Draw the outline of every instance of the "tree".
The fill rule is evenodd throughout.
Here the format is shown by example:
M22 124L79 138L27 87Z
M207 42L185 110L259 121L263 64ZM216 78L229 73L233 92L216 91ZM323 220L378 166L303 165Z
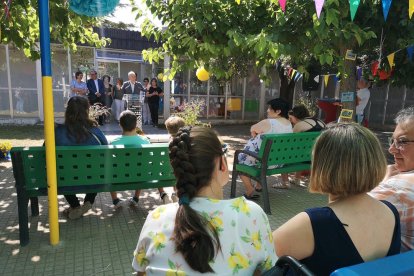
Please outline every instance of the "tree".
M142 34L162 42L162 46L144 52L144 58L157 61L166 54L172 57L170 77L183 67L196 67L203 65L219 78L229 78L235 74L244 74L248 65L265 66L274 66L279 59L288 58L293 66L306 74L307 65L317 60L322 66L323 73L339 72L342 77L342 90L355 91L355 63L344 59L346 50L353 50L357 55L366 54L377 59L380 51L384 56L390 49L397 50L414 43L414 32L413 23L408 18L408 1L393 1L387 21L384 22L380 0L371 0L361 1L354 22L350 19L349 1L326 0L321 16L317 19L314 1L296 0L288 1L285 13L281 10L277 0L264 1L260 0L214 1L200 0L153 1L147 0L146 4L153 15L157 16L165 27L161 28L146 20L142 26ZM395 77L404 72L412 72L412 63L405 62ZM387 38L380 50L380 39L382 29ZM401 81L410 82L404 77L398 77ZM404 59L405 55L398 58Z
M10 11L9 15L5 14L5 10L0 10L0 43L3 44L13 43L17 48L22 49L27 57L34 60L40 57L38 42L39 34L38 1L22 0L17 1L11 1ZM100 25L101 19L82 16L76 14L70 11L68 1L49 0L50 12L51 40L63 44L64 47L76 50L78 43L87 44L97 47L101 47L105 46L108 40L104 38L99 38L99 35L93 31L92 27Z

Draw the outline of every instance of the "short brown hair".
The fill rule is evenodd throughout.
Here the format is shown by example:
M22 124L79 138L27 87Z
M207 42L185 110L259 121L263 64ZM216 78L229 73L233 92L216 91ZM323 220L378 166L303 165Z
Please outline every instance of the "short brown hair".
M169 134L173 137L175 137L177 133L180 128L185 126L185 122L184 119L178 116L171 116L165 121L165 125Z
M123 131L131 131L135 129L136 129L137 121L137 117L133 112L129 110L124 110L126 111L121 112L119 122L121 127Z
M377 137L371 131L366 128L354 123L338 123L329 125L325 131L320 135L315 144L312 155L312 161L310 181L309 187L311 192L330 194L338 196L349 196L369 192L378 185L385 175L387 165L384 153L381 145Z

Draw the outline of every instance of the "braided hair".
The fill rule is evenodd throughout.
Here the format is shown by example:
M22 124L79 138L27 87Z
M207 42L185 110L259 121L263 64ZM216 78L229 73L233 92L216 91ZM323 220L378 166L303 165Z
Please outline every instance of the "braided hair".
M186 127L182 127L178 132L176 137L170 142L169 149L169 157L177 180L176 184L177 192L179 199L179 207L176 215L174 232L173 236L175 241L176 252L180 252L183 256L187 263L192 269L201 273L210 272L214 272L209 263L213 260L221 248L218 232L214 228L211 223L190 207L189 203L193 197L195 197L200 189L210 184L215 167L217 157L221 157L222 153L221 144L215 132L209 128L199 127L192 128Z

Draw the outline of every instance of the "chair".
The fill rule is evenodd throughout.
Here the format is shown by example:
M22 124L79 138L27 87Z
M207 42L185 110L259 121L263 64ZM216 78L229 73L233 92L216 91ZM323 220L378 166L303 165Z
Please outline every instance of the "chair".
M331 274L331 276L346 276L369 275L384 275L382 276L395 275L401 276L410 275L414 275L414 250L412 250L407 252L396 255L390 256L356 265L351 266L338 269Z
M314 274L304 265L294 258L290 256L281 256L277 261L274 267L270 270L261 275L264 276L279 276L286 275L307 276L314 276Z

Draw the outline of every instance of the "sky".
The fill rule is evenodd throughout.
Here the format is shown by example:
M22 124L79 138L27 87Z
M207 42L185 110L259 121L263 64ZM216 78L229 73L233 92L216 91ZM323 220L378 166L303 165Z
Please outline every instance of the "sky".
M136 5L141 8L144 12L144 16L136 20L135 18L136 14L132 14L131 10L132 8L131 3L130 5L130 0L120 0L120 4L124 4L128 6L122 7L118 6L115 11L113 16L108 16L107 19L114 22L119 23L117 22L122 22L126 24L133 24L135 27L131 29L138 30L140 29L140 25L145 18L147 17L149 18L158 25L161 26L161 23L153 17L149 10L146 8L145 1L143 0L134 0L135 4Z

